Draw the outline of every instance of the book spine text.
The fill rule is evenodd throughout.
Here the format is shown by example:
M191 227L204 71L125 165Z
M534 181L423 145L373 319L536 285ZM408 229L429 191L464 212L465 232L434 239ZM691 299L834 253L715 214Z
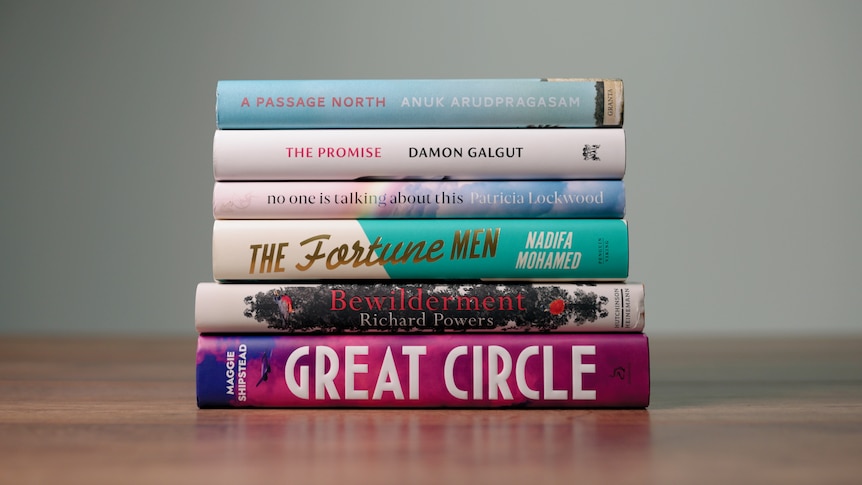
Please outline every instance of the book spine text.
M415 180L377 181L215 182L213 193L213 214L216 219L350 219L383 218L623 218L625 211L625 190L622 180L451 181Z
M317 283L253 284L203 282L197 286L195 305L195 322L198 333L276 333L280 334L493 332L642 332L644 327L644 285L636 283L528 283L520 282L455 284L447 282L431 283L381 283L321 282Z
M625 219L411 219L409 225L398 219L315 219L311 220L215 220L213 227L213 276L218 281L250 280L343 279L472 279L571 280L624 280L628 275L628 229Z
M243 335L199 336L197 354L197 401L199 407L464 407L643 408L649 404L649 373L648 342L645 334L560 334L556 335L466 334L439 335L321 336L247 336Z
M623 125L623 81L595 79L404 79L400 80L224 80L218 82L216 102L217 127L221 129L334 128L363 127L367 128L466 127L617 127Z
M271 130L216 130L213 139L213 171L215 180L340 180L367 177L399 178L444 176L458 179L622 179L626 168L625 134L623 129L598 129L413 129Z

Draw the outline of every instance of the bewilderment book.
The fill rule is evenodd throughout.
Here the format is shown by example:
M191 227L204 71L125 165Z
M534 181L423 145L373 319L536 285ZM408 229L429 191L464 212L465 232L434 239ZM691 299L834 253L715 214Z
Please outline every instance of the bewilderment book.
M198 333L241 334L266 333L292 334L493 332L643 332L645 318L643 284L621 282L595 283L463 282L457 283L447 282L337 281L331 282L264 284L202 282L197 285L195 303L195 325Z

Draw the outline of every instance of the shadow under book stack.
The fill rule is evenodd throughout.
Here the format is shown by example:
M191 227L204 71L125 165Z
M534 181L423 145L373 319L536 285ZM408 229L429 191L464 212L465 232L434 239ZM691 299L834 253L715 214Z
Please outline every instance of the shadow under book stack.
M456 79L448 80L239 80L218 82L216 102L217 126L213 143L213 281L200 283L196 292L197 400L199 407L644 408L649 404L649 350L644 328L644 285L628 282L629 246L623 179L626 161L622 81L610 79Z

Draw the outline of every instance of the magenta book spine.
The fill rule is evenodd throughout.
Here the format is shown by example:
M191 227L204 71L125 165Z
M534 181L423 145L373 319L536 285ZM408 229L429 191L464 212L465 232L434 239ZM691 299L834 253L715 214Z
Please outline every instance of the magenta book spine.
M643 408L649 405L650 383L648 339L645 334L437 334L433 335L331 335L319 336L223 335L199 336L196 361L197 401L199 407L335 408Z

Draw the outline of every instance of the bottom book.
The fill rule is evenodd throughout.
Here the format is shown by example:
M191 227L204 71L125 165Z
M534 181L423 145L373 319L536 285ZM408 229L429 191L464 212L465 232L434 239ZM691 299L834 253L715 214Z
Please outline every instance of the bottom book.
M347 335L199 335L197 352L197 402L199 407L342 408L350 407L397 408L643 408L649 405L650 388L648 339L645 334L532 334Z

